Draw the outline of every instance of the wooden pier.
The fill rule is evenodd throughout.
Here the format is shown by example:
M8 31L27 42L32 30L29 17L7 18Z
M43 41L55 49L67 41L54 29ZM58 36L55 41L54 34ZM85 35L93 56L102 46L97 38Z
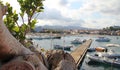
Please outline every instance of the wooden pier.
M82 59L83 60L88 48L89 48L92 42L91 38L90 40L88 40L84 43L81 45L79 45L81 46L77 48L72 52L71 53L71 54L75 61L78 68L80 67L78 66L82 63Z

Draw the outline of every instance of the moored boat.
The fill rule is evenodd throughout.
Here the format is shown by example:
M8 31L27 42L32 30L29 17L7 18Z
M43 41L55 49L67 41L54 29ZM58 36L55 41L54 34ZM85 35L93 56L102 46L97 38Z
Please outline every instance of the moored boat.
M69 45L71 46L64 46L58 45L54 45L54 49L60 49L70 51L73 46Z
M103 63L106 64L120 67L120 55L117 55L113 53L112 54L106 53L101 53L99 54L92 55L88 55L86 56L90 59L90 63L91 62ZM115 57L115 55L116 55L116 56Z
M78 39L74 39L74 40L70 42L73 44L82 44L84 42L82 41L77 38Z
M102 52L107 51L107 48L100 47L96 47L95 50L99 52Z
M109 42L111 40L108 38L104 37L100 37L95 40L98 42Z
M118 44L106 44L107 47L120 47L120 45Z
M88 48L87 51L90 52L96 52L94 51L101 52L106 52L107 50L107 48L100 47L96 47L94 48Z
M61 39L61 36L54 36L53 39Z
M95 48L89 48L88 47L87 52L95 52L96 51Z

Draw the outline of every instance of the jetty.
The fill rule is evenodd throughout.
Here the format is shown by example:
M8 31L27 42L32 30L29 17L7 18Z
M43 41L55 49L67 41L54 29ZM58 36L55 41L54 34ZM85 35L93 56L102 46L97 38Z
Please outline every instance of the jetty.
M88 40L82 44L72 52L71 53L72 57L73 57L78 68L79 68L81 63L82 63L82 59L83 60L88 48L89 48L92 42L91 38L90 40Z

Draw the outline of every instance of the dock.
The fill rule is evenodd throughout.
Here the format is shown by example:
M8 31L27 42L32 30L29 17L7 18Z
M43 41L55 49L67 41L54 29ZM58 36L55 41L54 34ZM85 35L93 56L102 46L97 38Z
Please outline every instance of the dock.
M88 48L89 48L92 42L91 38L90 40L88 40L82 44L72 52L71 53L72 57L73 57L78 68L80 67L78 66L82 63L82 59L83 60Z

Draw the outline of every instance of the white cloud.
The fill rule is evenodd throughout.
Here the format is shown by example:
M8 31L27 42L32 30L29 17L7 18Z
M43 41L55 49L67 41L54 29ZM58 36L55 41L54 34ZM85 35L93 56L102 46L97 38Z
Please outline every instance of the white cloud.
M48 25L46 24L51 25L79 25L84 27L95 28L102 28L106 26L119 25L120 21L120 7L119 3L120 5L120 0L45 0L44 3L44 8L45 8L43 13L40 13L39 17L38 20L39 18L39 23L43 23L40 25ZM3 0L6 1L10 2L13 7L14 5L14 8L18 10L19 6L18 7L18 3L16 3L16 0L12 1L14 0ZM79 6L78 5L74 6L75 2L76 3L82 4L80 5ZM73 7L76 7L77 6L79 7L75 8Z

